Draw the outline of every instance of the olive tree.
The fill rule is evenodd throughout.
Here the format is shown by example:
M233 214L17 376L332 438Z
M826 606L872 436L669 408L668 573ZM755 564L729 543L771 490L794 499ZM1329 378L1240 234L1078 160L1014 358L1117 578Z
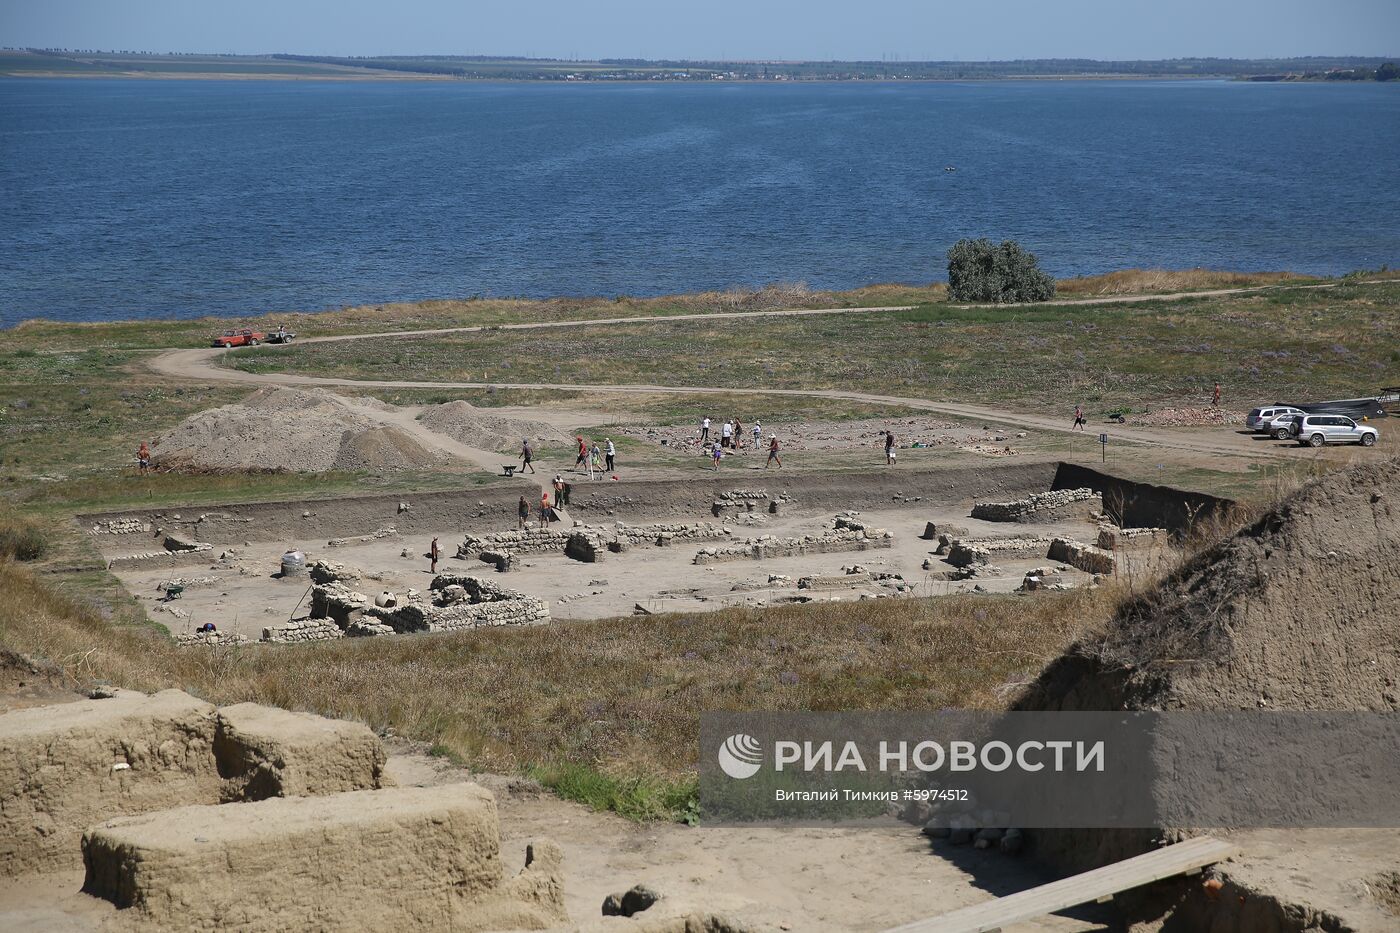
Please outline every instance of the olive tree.
M1038 266L1036 257L1022 249L1015 241L1007 240L998 245L987 239L961 239L948 252L948 271L949 295L952 300L989 303L1011 303L1049 300L1055 296L1055 281Z

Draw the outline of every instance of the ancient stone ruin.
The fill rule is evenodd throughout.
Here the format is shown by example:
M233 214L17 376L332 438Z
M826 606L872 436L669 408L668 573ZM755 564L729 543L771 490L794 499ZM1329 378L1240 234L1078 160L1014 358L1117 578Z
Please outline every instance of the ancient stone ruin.
M758 560L774 558L886 548L891 548L893 541L893 534L883 529L866 529L863 525L859 528L839 527L820 535L806 535L795 537L759 536L728 547L704 547L692 561L697 565L736 560Z
M1087 520L1102 512L1103 506L1101 495L1088 488L1070 489L1033 494L1023 499L1006 502L976 503L971 510L971 518L987 521L1033 523L1082 519Z
M425 595L412 590L404 597L373 598L354 590L334 576L328 565L318 561L311 569L312 578L327 581L313 585L310 618L264 628L263 642L314 641L344 637L448 631L490 626L542 623L550 620L547 602L472 576L444 574L435 577Z

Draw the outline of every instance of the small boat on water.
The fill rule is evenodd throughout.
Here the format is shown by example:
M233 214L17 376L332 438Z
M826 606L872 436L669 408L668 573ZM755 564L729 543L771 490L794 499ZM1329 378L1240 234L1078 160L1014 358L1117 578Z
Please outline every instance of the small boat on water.
M956 167L949 165L951 166L945 166L944 171L948 173L956 172Z

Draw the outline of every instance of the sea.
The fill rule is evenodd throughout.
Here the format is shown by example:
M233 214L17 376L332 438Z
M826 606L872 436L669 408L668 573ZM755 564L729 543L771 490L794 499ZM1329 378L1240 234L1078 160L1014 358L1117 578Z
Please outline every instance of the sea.
M880 282L926 283L946 277L946 250L962 236L1017 240L1058 277L1133 267L1203 267L1336 274L1400 263L1400 84L1143 80L1017 81L966 83L559 84L543 83L254 81L0 78L0 327L37 316L74 321L240 314L467 296L642 296L788 283L839 289Z

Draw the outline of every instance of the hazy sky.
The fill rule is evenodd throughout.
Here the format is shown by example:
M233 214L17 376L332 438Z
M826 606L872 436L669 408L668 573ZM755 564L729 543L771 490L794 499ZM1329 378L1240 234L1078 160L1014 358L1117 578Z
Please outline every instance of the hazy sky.
M1146 59L1193 56L1262 57L1317 54L1400 55L1400 0L488 0L0 0L0 46L15 46L254 53L283 51L316 54L525 54L543 57L938 59L967 60L1055 57Z

